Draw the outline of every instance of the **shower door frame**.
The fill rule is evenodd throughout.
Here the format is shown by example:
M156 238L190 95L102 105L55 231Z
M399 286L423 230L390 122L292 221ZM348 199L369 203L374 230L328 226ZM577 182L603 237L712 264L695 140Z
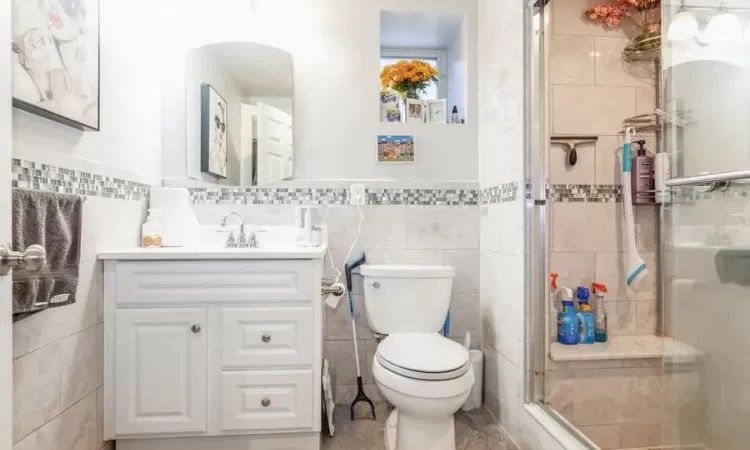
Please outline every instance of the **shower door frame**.
M525 361L525 403L538 406L584 448L599 450L598 446L576 427L545 403L545 371L550 339L548 321L550 299L549 260L549 205L547 191L548 182L549 110L549 88L547 75L548 61L547 53L549 0L529 0L525 3L524 14L525 29L524 37L525 143L524 147L525 213L524 222L525 238L525 308L526 312L524 357ZM538 14L538 36L534 26Z

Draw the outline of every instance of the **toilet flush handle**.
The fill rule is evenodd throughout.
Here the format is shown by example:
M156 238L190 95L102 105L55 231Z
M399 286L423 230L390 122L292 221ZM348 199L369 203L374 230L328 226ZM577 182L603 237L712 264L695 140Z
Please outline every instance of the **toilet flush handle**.
M375 281L374 283L373 281L372 287L375 289L379 289L380 287L380 283L379 281Z

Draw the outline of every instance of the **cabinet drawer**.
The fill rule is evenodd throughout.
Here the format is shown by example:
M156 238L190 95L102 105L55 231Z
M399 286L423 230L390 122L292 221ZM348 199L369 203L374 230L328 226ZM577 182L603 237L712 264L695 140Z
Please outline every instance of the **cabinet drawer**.
M313 391L313 376L311 370L297 371L230 372L222 372L221 385L221 428L225 431L283 429L303 429L312 427Z
M221 310L222 318L222 365L234 367L308 366L311 364L313 359L313 311L311 307L285 307L283 308L225 308Z
M152 303L229 302L263 302L284 300L311 302L313 295L314 278L311 261L300 261L171 261L167 263L161 262L126 262L117 264L117 303L133 303L137 304Z

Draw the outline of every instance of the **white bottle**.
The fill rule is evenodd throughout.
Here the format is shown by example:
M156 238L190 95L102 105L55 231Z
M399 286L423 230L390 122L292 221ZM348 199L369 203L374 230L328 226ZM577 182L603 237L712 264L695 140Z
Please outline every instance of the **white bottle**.
M312 232L312 213L309 204L305 209L304 221L303 244L301 244L305 247L312 246L313 237Z
M151 248L162 247L162 238L161 234L162 230L159 220L159 216L161 212L161 209L148 209L149 213L146 221L142 226L142 247Z

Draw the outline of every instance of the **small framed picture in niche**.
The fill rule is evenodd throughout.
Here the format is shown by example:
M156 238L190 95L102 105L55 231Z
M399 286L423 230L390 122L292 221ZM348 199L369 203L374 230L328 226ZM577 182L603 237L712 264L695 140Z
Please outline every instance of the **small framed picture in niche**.
M201 89L201 171L222 178L227 178L227 142L228 128L227 117L228 113L227 109L228 105L226 100L209 84L202 84Z
M439 99L437 100L427 100L426 105L427 123L447 123L447 99Z
M415 163L415 148L413 136L393 136L389 135L387 136L378 136L378 140L377 161L385 163Z
M416 99L409 99L407 98L405 102L406 110L406 122L411 123L425 123L425 104L422 100Z

